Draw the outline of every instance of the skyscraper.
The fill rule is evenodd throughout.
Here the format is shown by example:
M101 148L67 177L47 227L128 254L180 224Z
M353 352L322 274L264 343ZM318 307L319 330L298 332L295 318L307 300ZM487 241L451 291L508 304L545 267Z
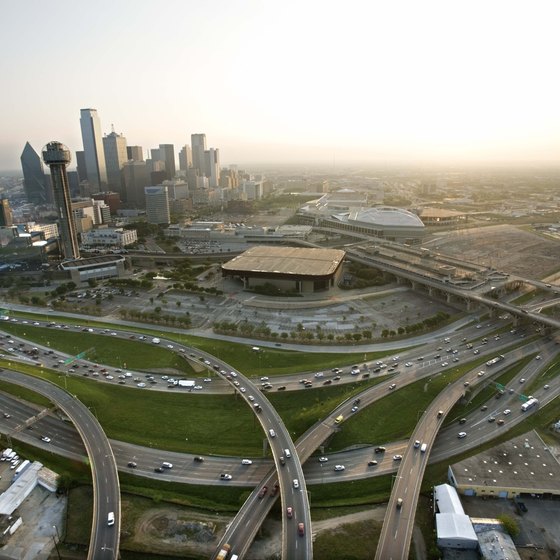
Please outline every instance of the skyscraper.
M27 199L29 203L40 205L52 202L52 190L48 184L41 159L37 153L27 141L20 158L22 166L22 170L24 178L24 187Z
M201 176L205 175L205 156L204 152L206 151L206 138L205 134L192 134L191 139L192 155L193 167L197 170L199 175Z
M142 161L128 161L123 168L124 182L125 186L123 198L128 208L145 208L145 201L144 188L149 185L149 176L146 162Z
M138 161L142 161L144 160L141 146L127 146L127 159L129 160Z
M8 198L0 198L0 227L13 227L13 214L9 202Z
M79 182L87 181L87 174L85 160L85 155L83 150L81 151L76 151L76 169L78 174Z
M88 108L80 110L80 122L85 158L87 177L90 184L94 191L104 188L107 182L107 176L100 120L95 109Z
M190 146L184 145L179 153L179 166L180 170L187 171L190 166L191 168L193 164L192 161L192 152Z
M170 180L174 178L176 173L175 155L174 150L174 144L160 144L159 149L160 159L165 162L165 167L167 178Z
M219 153L218 149L211 148L205 151L205 175L209 178L209 187L217 187L219 184L220 172Z
M59 223L60 245L65 259L76 259L80 258L76 229L72 217L72 208L66 167L71 162L71 157L69 149L64 145L56 141L52 141L47 144L43 150L43 160L50 169L52 186L53 190L55 203L59 219Z
M121 193L123 184L122 173L122 169L124 165L128 160L126 138L113 131L103 138L103 144L106 164L108 185L117 192Z
M146 214L148 223L157 224L170 224L170 215L168 193L167 186L151 186L145 188Z

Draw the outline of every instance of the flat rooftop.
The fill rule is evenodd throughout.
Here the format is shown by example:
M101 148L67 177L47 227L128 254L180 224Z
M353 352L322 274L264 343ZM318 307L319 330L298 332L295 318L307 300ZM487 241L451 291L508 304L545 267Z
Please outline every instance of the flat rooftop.
M262 273L309 276L325 276L334 273L343 261L345 254L344 250L332 249L304 248L285 247L259 246L251 248L223 265L222 269L229 271Z
M451 465L454 477L459 487L484 486L490 489L494 487L498 489L503 488L519 489L520 492L533 494L549 493L560 495L560 464L551 451L534 430L521 436L500 444L489 450L459 462Z

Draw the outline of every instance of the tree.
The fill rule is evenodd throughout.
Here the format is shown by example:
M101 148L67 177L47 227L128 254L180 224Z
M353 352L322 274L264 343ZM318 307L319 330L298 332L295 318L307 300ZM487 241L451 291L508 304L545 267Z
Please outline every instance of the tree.
M498 520L502 523L505 531L513 538L517 537L519 535L520 529L518 524L516 520L509 515L504 513L498 516Z

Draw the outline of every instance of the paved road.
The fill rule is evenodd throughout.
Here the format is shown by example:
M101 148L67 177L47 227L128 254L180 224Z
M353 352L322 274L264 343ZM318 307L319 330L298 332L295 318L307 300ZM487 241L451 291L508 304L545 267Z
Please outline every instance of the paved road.
M87 451L92 470L94 499L93 520L88 553L88 560L108 560L117 558L120 538L120 489L116 462L110 445L102 428L88 408L75 398L59 387L41 379L4 369L2 373L3 380L28 388L45 396L59 407L71 419L81 436ZM108 526L107 520L109 512L113 512L115 518L113 526Z

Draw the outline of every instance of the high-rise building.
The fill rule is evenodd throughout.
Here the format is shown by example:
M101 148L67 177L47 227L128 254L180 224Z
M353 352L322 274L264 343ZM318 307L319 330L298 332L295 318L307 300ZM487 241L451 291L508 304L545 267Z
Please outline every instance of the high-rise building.
M89 108L80 110L80 121L85 159L87 178L93 190L101 190L107 183L107 176L104 152L103 147L103 138L101 130L101 124L96 109Z
M52 141L47 144L43 150L43 160L50 169L52 186L54 198L59 220L60 243L63 255L65 259L76 259L80 258L78 242L75 226L72 217L72 206L66 169L71 160L70 152L68 148L59 142Z
M78 174L79 182L87 181L87 175L85 159L85 154L83 150L81 151L76 151L76 169Z
M168 194L168 190L166 186L151 186L145 188L146 214L148 223L157 224L169 224L171 220L170 215Z
M122 190L123 179L122 178L122 169L124 165L128 160L126 138L113 131L103 138L103 144L106 164L108 185L119 194Z
M144 188L149 186L149 177L146 162L142 161L128 161L123 168L123 172L125 188L123 193L127 208L145 208L145 201Z
M121 199L119 193L113 192L105 192L101 193L97 193L91 197L95 200L102 201L109 207L111 215L116 215L121 206Z
M8 198L0 198L0 227L13 227L13 214L9 202Z
M191 137L192 157L193 167L197 170L199 175L201 176L205 175L205 156L204 152L206 151L206 138L205 134L199 134L192 134Z
M191 149L189 145L184 145L179 153L179 169L186 171L193 166L192 153Z
M174 144L159 144L159 158L165 162L165 167L167 178L170 180L174 178L176 173L176 168L174 148Z
M40 205L52 202L52 189L48 183L44 172L44 168L41 159L37 153L32 147L27 141L20 158L24 180L24 187L26 196L29 203Z
M209 186L212 188L217 187L219 184L220 170L219 153L218 149L211 148L205 152L205 158L206 170L205 174L209 181Z
M138 161L142 161L144 160L143 156L142 147L140 146L127 146L127 159L129 160Z

